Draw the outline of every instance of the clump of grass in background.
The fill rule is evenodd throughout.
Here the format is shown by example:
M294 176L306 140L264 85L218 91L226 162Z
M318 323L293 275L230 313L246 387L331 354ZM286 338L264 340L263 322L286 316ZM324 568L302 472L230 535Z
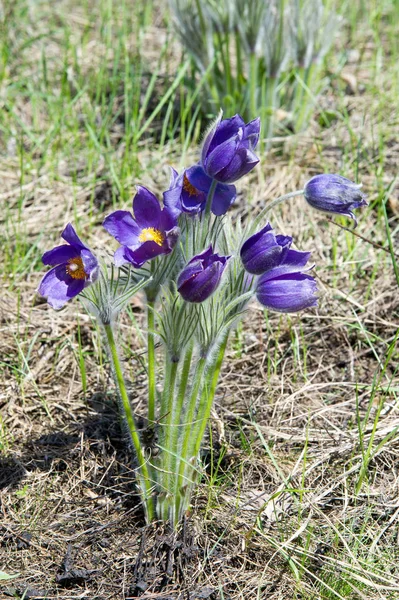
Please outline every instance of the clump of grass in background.
M320 0L274 0L267 2L260 0L203 0L170 0L171 10L174 16L175 29L185 52L190 56L192 64L192 78L189 84L195 86L199 78L205 81L203 101L212 112L221 105L227 115L238 112L248 120L258 114L262 116L263 131L268 138L276 131L285 129L301 131L308 123L318 96L326 82L323 72L323 59L331 47L340 18Z

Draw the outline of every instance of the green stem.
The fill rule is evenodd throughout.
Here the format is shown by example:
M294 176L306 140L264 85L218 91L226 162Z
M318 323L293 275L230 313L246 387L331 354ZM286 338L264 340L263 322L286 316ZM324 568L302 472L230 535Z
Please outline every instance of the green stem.
M177 515L179 512L179 501L183 480L184 474L190 458L187 454L190 440L192 435L193 419L197 403L199 390L202 383L202 379L206 363L206 358L200 358L197 366L187 410L185 417L184 436L181 449L178 475L176 485L176 503Z
M124 380L121 364L119 358L114 336L112 325L108 324L103 324L108 344L110 358L112 362L113 372L124 412L124 416L128 425L129 431L135 450L140 470L141 479L143 484L144 500L147 512L148 522L154 519L154 507L151 495L151 482L147 465L143 452L133 415Z
M191 464L190 459L196 460L200 448L206 425L208 421L224 356L228 340L229 331L227 332L222 342L215 362L210 370L203 388L197 414L198 420L189 432L189 441L192 441L188 448L182 448L179 475L176 486L175 513L174 517L175 524L179 521L182 512L190 498L191 490L194 477L182 488L184 472L187 471L196 472L196 464Z
M212 181L207 197L205 209L202 215L201 234L202 246L204 246L206 242L208 232L210 228L209 225L210 218L213 199L215 193L216 187L218 182L216 180L212 180Z
M178 443L179 437L180 423L182 410L189 378L191 363L193 352L193 345L190 344L186 352L181 373L175 410L173 416L172 422L173 424L171 442L170 440L171 462L170 471L175 474L177 463Z
M204 222L208 219L211 213L212 203L216 187L218 182L214 179L213 179L207 196L206 205L204 213L204 218L205 216Z
M299 190L284 195L279 197L267 204L263 210L259 214L254 221L253 227L257 227L257 226L262 220L265 215L276 206L278 205L286 200L303 195L304 190Z
M171 463L171 433L174 411L174 406L175 402L174 395L177 371L178 367L178 362L174 362L168 361L166 368L165 383L162 400L162 410L166 416L166 420L162 427L163 431L164 431L162 443L163 447L162 458L160 466L162 469L161 478L163 482L163 491L169 493L172 489L171 479L173 481L173 474L170 467Z
M147 333L148 355L148 422L150 428L155 425L155 397L156 393L155 378L155 349L154 326L155 317L154 308L155 302L148 300L147 313L147 326L148 330Z
M211 370L210 385L205 386L202 394L201 401L198 412L199 420L196 424L192 438L194 442L193 452L192 450L191 455L197 457L205 430L210 414L212 407L220 372L228 342L229 332L227 332L224 337L219 349L218 355L212 371Z

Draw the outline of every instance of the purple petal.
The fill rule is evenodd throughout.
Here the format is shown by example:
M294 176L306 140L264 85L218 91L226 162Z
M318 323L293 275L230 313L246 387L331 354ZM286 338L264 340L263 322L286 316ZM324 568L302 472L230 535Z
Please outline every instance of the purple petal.
M192 258L188 264L192 263L198 259L205 261L206 261L213 256L213 248L212 243L208 248L201 253L197 254L194 258Z
M170 188L163 193L163 199L164 207L168 209L175 219L178 219L182 211L182 207L181 198L183 182L183 175L179 176L177 172L173 168L171 177Z
M146 188L142 186L137 186L137 192L133 200L133 208L135 219L140 228L146 228L153 227L158 229L161 215L161 208L158 200L155 195Z
M124 246L120 246L115 252L114 255L114 263L116 267L119 267L130 262L126 257L126 253L129 249Z
M145 262L154 258L162 254L167 254L171 250L165 250L164 246L159 246L156 242L150 241L146 241L141 246L134 250L129 249L131 248L126 248L124 255L127 260L132 263L134 267L138 268L142 266Z
M78 256L79 254L79 250L77 250L75 246L67 245L56 246L55 248L44 253L42 259L43 264L48 265L54 266L58 265L62 263L67 263L67 261Z
M218 285L225 266L218 262L215 262L206 269L186 281L178 287L178 291L185 300L189 302L202 302L208 298L216 289Z
M177 219L173 216L172 211L167 207L165 207L161 212L159 225L159 229L163 232L166 232L171 230L176 227L177 223Z
M251 149L255 149L258 143L260 134L260 118L258 117L247 124L244 128L244 137L249 141Z
M198 190L203 192L207 194L212 183L212 178L207 175L201 165L198 164L191 167L185 171L185 174L190 183Z
M47 298L48 303L55 309L61 309L67 301L76 296L82 291L85 285L85 279L74 279L67 274L66 271L65 265L60 265L50 270L43 278L38 289L39 293L43 296Z
M204 164L204 168L209 176L223 182L228 181L224 179L219 179L218 174L223 171L226 167L233 159L236 154L239 147L240 141L235 138L230 138L222 144L218 145L213 151L209 153Z
M70 244L78 248L88 248L81 241L76 232L73 226L69 223L68 223L63 231L61 235L62 238Z
M195 257L195 258L190 261L180 274L177 280L177 286L178 288L183 285L194 277L200 273L204 271L203 262Z
M116 211L107 216L103 223L103 226L120 244L133 247L138 244L138 238L141 232L141 229L134 220L130 212L126 211Z
M163 246L167 251L171 250L175 247L180 235L180 228L178 227L173 227L173 228L166 232L166 238Z
M216 178L220 181L228 183L232 183L251 171L259 162L259 158L250 150L241 146L234 154L230 162L221 170L217 174Z
M268 271L262 275L262 280L266 281L284 276L288 274L299 274L304 268L309 259L311 252L303 252L289 249L282 263L278 266ZM306 268L309 270L314 266L310 266Z
M205 206L207 194L212 180L206 176L201 166L196 165L186 170L183 175L181 194L181 199L182 209L186 212L193 214L197 214L203 210ZM187 181L189 185L187 187Z
M99 271L99 267L97 258L93 254L89 249L83 249L80 254L85 272L88 278L85 287L96 281L98 277Z
M285 313L294 312L317 305L317 299L315 296L317 289L316 281L310 276L304 274L296 273L276 279L265 281L262 276L258 281L257 290L257 300L264 306L270 309Z
M232 117L221 121L217 128L209 146L208 153L212 152L215 147L222 144L230 138L235 137L240 129L244 129L245 125L244 121L240 115L237 114Z
M216 187L211 209L214 215L219 216L224 215L227 211L231 204L235 201L236 197L236 189L234 185L229 185L218 183Z
M220 111L218 116L207 132L205 136L204 142L201 153L201 162L204 163L209 150L211 144L222 119L223 113L224 112Z
M175 186L179 178L179 175L177 171L172 167L170 167L171 170L170 185L169 187L171 188Z

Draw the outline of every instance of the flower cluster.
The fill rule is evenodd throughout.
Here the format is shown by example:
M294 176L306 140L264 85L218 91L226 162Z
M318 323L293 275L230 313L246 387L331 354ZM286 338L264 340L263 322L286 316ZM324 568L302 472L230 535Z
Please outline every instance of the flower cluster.
M222 120L221 113L206 135L202 149L200 161L179 174L173 168L169 189L163 193L163 209L154 193L142 186L137 186L137 192L133 200L133 214L123 210L117 210L104 219L103 226L120 244L114 255L114 263L117 268L129 263L138 270L145 263L162 255L168 255L174 250L180 235L179 220L185 215L192 217L201 216L207 205L215 217L223 216L236 198L235 182L254 168L260 162L255 152L260 132L260 122L258 118L246 124L239 115ZM256 276L256 297L265 307L282 312L292 312L316 305L316 284L306 265L310 254L293 250L291 236L276 235L268 222L265 227L243 242L240 253L245 272ZM69 223L61 235L68 245L59 246L43 254L43 263L55 267L42 279L38 292L47 298L52 307L58 309L97 280L99 271L98 261L90 250L82 242ZM303 190L304 197L311 206L319 210L348 216L356 221L353 210L367 204L359 186L342 176L320 174L309 180ZM229 257L217 255L211 245L190 259L177 278L177 289L185 301L198 303L205 300L217 289Z
M257 231L257 224L275 204L290 197L303 194L313 208L355 218L352 211L366 203L357 185L338 175L319 175L310 180L302 190L277 199L266 206L257 220L246 224L244 234L239 220L232 220L226 213L237 196L235 183L260 162L255 152L260 134L259 118L247 123L238 115L222 121L221 114L205 137L199 162L178 173L173 169L169 189L163 193L163 206L150 190L139 185L133 200L133 212L116 210L105 218L102 226L119 243L111 266L101 265L91 250L81 241L70 223L61 234L66 243L43 254L43 263L52 267L40 282L39 291L54 309L60 309L73 297L81 295L87 308L94 313L103 331L123 413L129 430L138 465L138 480L148 520L156 517L177 523L187 509L198 469L196 463L215 393L217 380L229 334L253 296L266 308L283 313L290 313L317 306L316 282L309 264L310 252L294 250L292 237L275 233L269 222ZM137 428L125 384L114 335L118 315L132 296L143 288L147 298L148 398L148 427L159 427L157 453L148 452ZM163 389L158 396L156 386L155 334L160 339L165 351Z
M302 252L291 249L292 238L288 236L275 235L269 222L263 229L246 240L241 249L241 260L246 271L250 274L259 275L256 285L256 296L259 302L267 308L281 312L294 312L317 305L317 300L315 296L317 287L314 278L302 271L307 271L312 267L306 267L311 252Z

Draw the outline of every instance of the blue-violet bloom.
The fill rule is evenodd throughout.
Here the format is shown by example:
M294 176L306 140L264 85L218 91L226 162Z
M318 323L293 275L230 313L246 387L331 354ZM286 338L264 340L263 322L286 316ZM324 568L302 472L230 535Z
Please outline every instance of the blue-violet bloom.
M208 249L192 258L184 268L180 274L177 281L178 290L184 300L188 302L199 303L204 301L215 291L218 286L227 262L230 257L220 256L214 252L211 244Z
M260 119L258 118L246 124L240 115L236 115L228 119L221 120L221 114L206 136L202 149L201 163L204 170L209 177L223 183L233 183L252 170L258 164L259 159L254 153L260 134Z
M184 173L180 175L172 168L170 187L163 195L165 204L176 218L183 212L193 215L200 213L205 209L207 198L213 180L206 174L201 165L197 164L184 171ZM221 183L217 183L212 200L211 209L212 213L218 216L224 215L236 197L236 189L234 185L229 185Z
M281 265L271 269L259 277L256 288L256 295L259 302L265 307L276 311L285 313L296 312L317 305L317 298L315 295L317 291L317 287L315 279L311 276L303 272L310 255L310 252L301 252L289 249Z
M240 254L243 265L246 271L255 275L259 275L279 265L284 259L292 243L292 238L288 236L276 235L275 234L271 225L268 223L263 229L253 235L245 241L241 249Z
M98 261L89 248L82 243L72 225L69 222L60 236L69 244L60 245L45 253L42 258L42 262L53 267L44 277L39 286L38 291L42 296L47 298L48 303L55 309L59 309L63 307L65 303L82 292L84 288L95 282L98 277L99 271Z
M114 263L118 267L126 263L131 263L134 267L139 268L146 262L162 254L167 254L171 252L176 243L179 233L176 219L167 207L161 209L157 198L146 188L142 186L137 186L137 192L133 200L133 206L134 218L130 212L121 210L111 213L103 222L104 227L121 245L114 254Z
M335 213L347 216L353 219L357 226L357 219L351 210L367 205L366 196L360 191L361 185L357 184L342 176L334 174L321 174L315 176L307 182L304 188L304 196L308 203L314 208L326 212Z

